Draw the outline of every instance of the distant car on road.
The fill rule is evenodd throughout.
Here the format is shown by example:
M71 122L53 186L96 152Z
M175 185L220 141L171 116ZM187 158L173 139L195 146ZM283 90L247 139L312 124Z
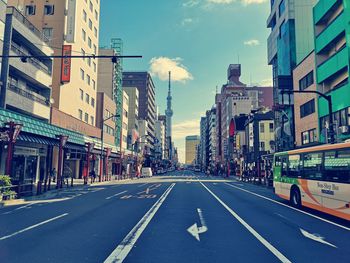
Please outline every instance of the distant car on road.
M143 167L141 171L141 177L151 177L153 176L152 169L149 167Z

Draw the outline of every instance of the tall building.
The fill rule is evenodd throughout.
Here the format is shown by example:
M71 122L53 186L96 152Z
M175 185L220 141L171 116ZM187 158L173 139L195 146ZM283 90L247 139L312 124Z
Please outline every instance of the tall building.
M207 121L206 117L201 117L200 124L200 137L199 152L200 150L199 157L199 163L201 166L202 171L206 171L207 167L207 164L205 159L206 153L206 143Z
M122 149L125 153L125 150L127 150L127 142L128 132L129 106L129 97L127 93L128 92L123 91L123 105L122 124L122 131L121 135L122 139Z
M156 158L161 159L159 160L163 159L165 146L166 142L165 133L165 127L164 123L160 120L157 120L155 124L155 133L156 139L155 148Z
M209 163L208 164L211 170L213 171L215 167L216 161L216 152L217 146L216 141L217 143L216 126L216 110L215 105L210 111L209 115L208 124L208 137L209 161L208 159Z
M0 0L0 49L1 53L3 49L3 44L5 24L6 14L6 2L5 2L2 0ZM0 58L0 73L1 71L1 66L2 58Z
M34 1L30 0L8 0L9 4L17 7L22 10L28 20L32 22L43 34L48 40L49 45L53 47L54 51L54 55L70 54L77 55L97 54L97 48L99 44L99 25L100 1L68 0L38 0ZM96 111L95 104L97 92L96 89L98 65L97 60L91 58L65 59L55 58L53 66L52 95L53 99L53 106L62 112L72 116L94 127ZM79 100L82 92L86 100ZM55 119L58 115L53 116Z
M169 160L170 159L169 157L170 153L169 155L169 150L167 138L168 138L167 133L167 132L166 128L164 130L165 145L164 143L163 150L163 159ZM166 119L166 115L158 115L158 121L161 121L163 123L164 127L166 127L167 127L166 122L167 124Z
M293 81L292 70L314 49L312 18L312 9L314 5L318 0L271 0L271 11L267 21L267 27L272 29L268 41L268 64L272 66L273 74L273 80L274 92L273 97L274 101L276 133L276 148L280 151L291 149L295 147L295 132L293 104L294 104L294 96L290 94L281 95L281 90L293 90Z
M186 137L185 148L185 164L189 165L194 164L196 157L196 148L197 146L200 142L200 137L196 135L191 135L193 136L188 136Z
M173 114L172 105L171 86L171 73L169 70L169 82L168 89L167 104L167 108L165 112L166 118L166 122L167 138L166 138L169 150L170 155L169 158L171 161L172 157L172 150L173 152L172 145L172 118Z
M147 121L147 133L149 136L145 139L147 140L152 154L154 149L155 127L155 122L157 117L156 115L155 92L155 86L152 79L151 75L147 72L123 72L123 87L137 87L139 92L139 120L143 120Z
M317 90L331 96L333 105L334 127L335 132L339 141L343 141L350 138L350 95L350 86L349 82L350 60L350 0L319 0L313 10L315 39L316 72ZM318 108L320 131L320 141L324 143L330 142L329 116L328 103L324 98L318 96Z
M139 138L138 115L139 117L139 93L137 88L135 87L123 87L124 92L126 92L129 98L128 117L128 149L133 151L136 140Z
M226 84L222 86L220 95L216 95L216 107L217 115L221 117L216 119L216 126L221 125L220 129L217 128L217 146L221 145L221 152L220 149L218 158L223 164L228 160L229 132L229 128L232 118L241 114L249 114L252 110L256 110L261 107L272 109L273 102L272 97L273 91L273 87L266 87L248 86L240 81L241 71L241 64L230 64L227 71L227 76L228 80Z

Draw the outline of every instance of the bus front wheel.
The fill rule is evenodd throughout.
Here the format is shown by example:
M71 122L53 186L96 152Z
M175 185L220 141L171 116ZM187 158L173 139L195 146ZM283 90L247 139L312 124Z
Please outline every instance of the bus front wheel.
M290 198L291 203L293 207L300 208L301 206L301 197L299 189L298 190L295 186L293 189L292 187Z

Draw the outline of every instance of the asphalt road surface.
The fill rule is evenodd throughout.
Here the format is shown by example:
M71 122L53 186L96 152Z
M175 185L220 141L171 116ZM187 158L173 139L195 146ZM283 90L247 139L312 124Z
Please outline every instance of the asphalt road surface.
M49 199L18 206L0 208L0 262L143 262L324 262L350 262L350 223L312 210L302 210L294 209L274 195L271 189L237 181L209 177L190 171L177 171L169 174L125 182L77 188L66 189Z

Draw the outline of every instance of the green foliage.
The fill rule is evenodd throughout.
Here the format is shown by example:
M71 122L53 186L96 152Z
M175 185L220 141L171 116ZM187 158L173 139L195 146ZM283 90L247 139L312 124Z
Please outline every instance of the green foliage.
M16 196L16 192L11 190L11 188L10 188L12 185L10 177L6 175L0 175L0 194L2 194L5 198L5 196L11 198Z

